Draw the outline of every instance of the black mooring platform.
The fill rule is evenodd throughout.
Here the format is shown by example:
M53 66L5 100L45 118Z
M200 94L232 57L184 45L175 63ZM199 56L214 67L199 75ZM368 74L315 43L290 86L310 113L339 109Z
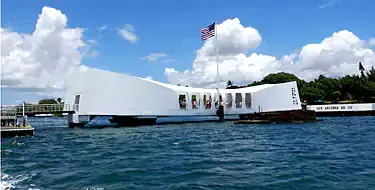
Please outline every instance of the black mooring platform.
M1 138L11 137L22 136L33 136L34 134L34 128L28 127L4 127L2 125L0 129L1 133Z

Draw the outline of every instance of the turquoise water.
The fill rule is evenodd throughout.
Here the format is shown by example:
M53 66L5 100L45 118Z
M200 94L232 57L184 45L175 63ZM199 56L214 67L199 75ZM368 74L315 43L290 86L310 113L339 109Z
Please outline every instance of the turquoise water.
M9 187L16 189L77 189L81 188L114 189L307 189L375 189L375 117L341 117L339 118L324 118L324 121L312 124L274 125L234 125L230 122L218 123L198 123L190 124L149 126L133 128L77 129L69 129L64 118L34 118L29 121L35 128L35 137L26 137L2 139L1 148L1 168L2 188Z

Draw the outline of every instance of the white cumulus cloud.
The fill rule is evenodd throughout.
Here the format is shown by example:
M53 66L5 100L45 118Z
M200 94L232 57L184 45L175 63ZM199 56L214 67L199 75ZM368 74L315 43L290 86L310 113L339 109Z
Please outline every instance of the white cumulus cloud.
M271 73L278 72L287 72L292 73L305 80L311 80L322 74L332 77L358 73L358 62L361 61L366 68L375 65L375 55L374 51L366 47L366 42L360 39L350 31L344 30L333 33L330 37L323 39L320 43L304 45L300 52L295 52L278 58L274 56L254 53L247 55L248 51L257 47L261 43L262 39L257 30L253 28L243 26L240 22L238 18L226 20L218 26L218 44L215 43L214 37L206 41L202 47L196 51L196 56L191 69L183 71L178 71L173 68L165 68L165 75L170 83L200 87L215 87L216 79L216 48L219 47L219 65L220 83L223 88L225 81L230 80L240 83L246 83L256 80L260 80L265 76Z
M371 46L375 46L375 38L371 38L369 41L369 45Z
M148 55L140 58L142 60L146 60L150 62L158 61L162 61L164 63L169 63L174 62L177 60L173 58L169 58L168 59L169 55L165 53L152 53Z
M77 70L86 68L81 63L83 55L89 53L91 48L82 40L84 29L80 28L69 28L67 24L67 17L59 10L48 7L43 7L38 19L35 30L30 34L25 34L19 33L6 29L1 28L1 54L2 82L1 87L5 88L9 87L23 89L30 91L39 92L43 91L65 89L66 81L70 74Z
M339 0L328 0L327 2L321 5L319 5L319 8L323 9L328 7L333 6L337 3L341 1Z
M99 44L98 41L94 40L87 40L86 42L93 45L98 45Z
M170 58L168 59L166 59L162 62L167 63L169 63L177 61L175 60L177 59Z
M108 26L107 25L103 25L98 27L97 26L97 30L101 32L105 31L106 29L107 31Z
M140 58L142 59L140 60L155 61L162 58L167 57L168 55L164 53L152 53L148 55Z
M217 26L217 36L218 40L216 41L214 37L207 40L204 44L202 48L197 51L198 56L212 56L216 55L216 47L219 47L218 52L221 55L236 55L240 53L246 53L250 49L257 48L261 41L261 36L257 30L251 27L245 27L241 24L239 18L229 19L218 25Z
M129 41L131 43L135 43L138 39L138 38L135 33L134 28L133 26L129 24L125 24L125 26L121 29L118 30L118 32L123 39L124 37L124 39Z
M148 77L145 77L145 79L152 80L154 79L150 76L146 76Z

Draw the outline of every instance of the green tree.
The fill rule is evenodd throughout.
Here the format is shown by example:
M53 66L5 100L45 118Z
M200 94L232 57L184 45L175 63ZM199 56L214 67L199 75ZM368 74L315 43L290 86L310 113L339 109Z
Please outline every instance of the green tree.
M365 70L365 69L362 64L363 63L359 62L359 69L361 74L361 78L364 78L365 76L364 72Z
M227 83L227 85L225 86L229 87L233 86L233 82L230 80L228 80Z
M302 99L306 101L306 102L310 104L316 102L314 101L323 100L324 96L324 91L320 89L312 87L305 87L301 93Z
M248 87L260 85L265 84L260 81L255 81L247 85Z
M356 75L348 75L338 78L331 78L321 75L313 81L307 82L299 78L292 74L282 72L278 73L270 74L266 76L260 81L254 81L248 85L249 87L258 85L267 84L274 84L295 81L297 82L300 97L302 101L306 101L310 103L313 103L318 100L334 101L341 100L349 100L355 102L375 102L375 71L374 67L373 67L364 74ZM364 72L364 68L359 69Z
M271 84L282 83L294 81L300 81L302 80L295 76L295 75L283 72L279 72L279 73L270 74L263 78L262 82L267 84Z
M62 100L59 96L56 100L58 104L62 104Z
M333 92L341 90L340 89L340 84L338 80L338 79L329 78L325 77L327 76L321 75L316 79L315 79L313 83L311 83L312 86L316 88L320 89L324 91L324 99L327 100L333 100L334 98L333 96L332 98Z
M336 91L332 93L332 98L333 96L334 100L339 100L337 99L341 98L341 92L340 91Z
M373 65L371 69L367 71L366 76L367 80L373 82L375 82L375 69Z
M296 76L295 75L283 72L278 72L280 73L276 73L270 74L263 78L263 80L259 81L255 81L247 86L254 86L264 84L274 84L290 82L295 81L297 82L298 88L302 88L305 84L306 82L300 79Z
M54 99L43 99L39 101L38 100L38 104L58 104L58 102Z

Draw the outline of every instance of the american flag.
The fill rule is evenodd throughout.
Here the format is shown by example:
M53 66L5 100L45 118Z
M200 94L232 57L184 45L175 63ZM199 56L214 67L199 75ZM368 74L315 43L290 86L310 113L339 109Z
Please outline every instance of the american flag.
M201 38L202 41L206 40L214 36L215 36L215 21L214 23L204 28L201 28L200 31L202 35Z

